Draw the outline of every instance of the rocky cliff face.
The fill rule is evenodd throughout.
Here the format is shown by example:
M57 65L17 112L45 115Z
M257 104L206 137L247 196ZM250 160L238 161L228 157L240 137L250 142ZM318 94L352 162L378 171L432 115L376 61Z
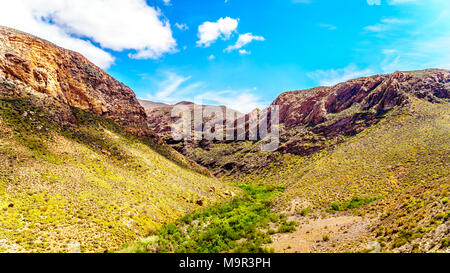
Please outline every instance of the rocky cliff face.
M280 122L283 126L283 130L285 134L298 127L305 126L316 133L328 136L335 136L341 134L353 134L361 131L379 120L381 113L391 110L396 106L400 107L409 103L412 96L432 102L445 102L449 100L450 80L450 71L439 69L428 69L428 70L409 72L396 72L392 74L380 75L355 79L330 87L320 87L304 90L287 92L280 95L272 104L279 106ZM166 139L170 139L170 129L172 105L158 104L146 101L141 101L147 112L149 124L154 131ZM283 149L296 153L297 152L285 146ZM249 115L244 118L248 121ZM289 138L284 140L289 143Z
M172 123L178 119L172 117L172 110L177 106L183 106L188 107L191 114L192 119L194 115L194 107L201 107L191 102L183 101L176 104L172 105L144 100L138 100L139 102L144 108L146 112L148 124L150 129L155 133L166 141L170 143L172 138L171 127ZM220 111L221 111L224 118L228 116L230 120L234 120L234 117L244 115L239 112L230 108L223 106L219 106ZM205 113L203 117L203 121L200 128L195 129L198 131L201 131L205 122L210 122L214 124L219 124L224 121L214 118L214 114L208 115ZM205 107L209 107L211 105L201 105L202 109L205 109ZM194 125L194 119L191 124ZM213 108L218 107L216 106L212 106Z
M148 134L145 111L139 104L132 90L113 78L79 54L59 47L49 42L19 31L0 26L0 77L4 80L21 86L28 87L35 91L56 99L68 105L92 112L98 115L114 120L133 133L141 135Z
M448 105L450 86L450 71L439 69L430 69L421 71L405 72L396 72L392 74L378 75L351 80L331 87L321 87L305 90L287 92L280 95L271 105L279 105L280 125L280 144L278 150L269 154L261 153L260 148L260 142L247 142L221 143L206 141L187 143L177 143L173 147L195 161L214 170L218 173L251 173L258 169L262 170L276 160L280 155L289 154L307 156L345 141L346 138L357 134L385 119L394 109L407 109L413 100L419 100ZM223 149L223 144L228 145L225 153ZM168 119L161 119L160 126ZM244 118L248 121L249 115ZM151 118L152 113L148 112Z
M279 96L272 104L280 106L280 123L285 124L286 128L291 128L298 125L307 124L317 125L331 119L330 116L341 112L353 106L356 106L356 110L365 111L372 109L378 112L386 111L391 109L396 106L402 106L409 102L408 94L433 102L449 98L450 82L450 72L446 70L430 69L429 70L410 72L397 72L392 74L380 75L356 79L330 87L322 87L306 90L287 92Z

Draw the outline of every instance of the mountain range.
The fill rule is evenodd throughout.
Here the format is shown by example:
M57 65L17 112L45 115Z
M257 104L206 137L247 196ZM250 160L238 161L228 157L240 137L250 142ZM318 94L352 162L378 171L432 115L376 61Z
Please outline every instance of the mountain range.
M92 252L115 251L185 252L206 250L216 252L236 251L317 252L370 251L425 252L449 251L449 199L450 110L449 106L450 70L438 69L403 72L360 78L335 85L282 93L271 105L279 107L280 127L280 146L274 151L263 151L259 148L265 139L235 141L225 140L173 140L170 133L173 105L137 99L131 89L114 79L81 55L25 33L5 27L0 27L0 252ZM221 106L221 110L244 117L248 132L250 115ZM195 105L190 102L179 102L192 110ZM194 245L210 241L221 242L214 245ZM214 117L203 119L202 123L214 121ZM221 225L225 220L225 228L207 229Z

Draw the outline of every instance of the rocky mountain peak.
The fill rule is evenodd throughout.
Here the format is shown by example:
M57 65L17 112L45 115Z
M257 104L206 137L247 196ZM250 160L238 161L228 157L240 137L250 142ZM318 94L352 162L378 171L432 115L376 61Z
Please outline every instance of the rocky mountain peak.
M450 71L438 69L429 69L427 70L408 72L397 72L390 74L359 78L335 85L331 87L320 87L304 90L287 92L280 95L272 104L280 106L280 123L284 123L287 128L304 124L309 124L316 125L329 120L330 116L341 112L352 107L357 108L362 111L373 109L376 111L386 111L391 109L396 106L400 106L408 103L411 95L415 97L433 102L449 98L450 82Z
M68 105L92 112L115 121L135 134L148 134L145 111L138 102L132 90L112 77L78 53L61 48L47 41L13 29L0 26L0 77L3 81L7 81L21 86L28 87L33 91L52 97Z

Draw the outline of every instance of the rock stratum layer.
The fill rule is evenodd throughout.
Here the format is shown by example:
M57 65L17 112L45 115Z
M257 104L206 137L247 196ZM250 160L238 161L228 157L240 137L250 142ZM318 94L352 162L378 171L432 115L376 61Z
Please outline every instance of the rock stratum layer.
M233 109L224 106L198 105L191 102L183 101L173 105L155 102L139 99L139 103L143 106L146 112L147 116L148 125L151 130L168 143L172 143L171 139L172 139L171 125L179 118L175 117L172 117L172 112L176 106L188 107L187 108L191 115L191 121L193 126L193 130L195 126L195 131L202 131L205 123L218 124L224 124L224 120L229 120L233 121L237 116L243 116L243 114ZM194 110L196 107L206 112L205 108L209 108L212 111L216 111L222 114L218 117L215 117L215 113L211 114L211 116L205 115L203 117L202 122L196 125L194 119Z
M0 76L28 86L34 90L55 98L68 105L92 112L100 116L114 120L131 132L139 135L148 134L146 122L146 115L144 110L139 104L132 90L110 76L78 53L61 48L49 42L22 32L5 27L0 27Z
M217 173L232 173L241 172L250 173L257 169L263 170L281 154L290 154L307 156L342 143L347 137L355 135L376 124L385 118L388 113L397 108L407 108L414 99L433 104L441 104L448 105L450 85L450 71L441 69L429 69L421 71L397 72L392 74L380 75L355 79L329 87L320 87L304 90L287 92L280 95L272 104L279 106L280 127L280 143L276 153L261 153L259 142L236 142L231 145L225 142L220 143L205 140L196 142L188 141L176 143L173 147L196 162L213 170ZM162 113L159 109L147 111L149 121L157 120L159 128L167 128L170 121L170 113L166 111L166 117L161 117ZM224 153L222 144L228 145ZM249 120L250 116L246 114L245 121Z
M397 106L401 106L406 104L410 101L408 94L412 95L418 98L425 99L431 102L437 102L442 99L449 99L450 81L450 72L446 70L436 69L430 69L428 70L409 72L396 72L392 74L380 75L355 79L330 87L321 87L310 89L283 93L271 104L280 106L280 123L283 123L287 129L303 124L309 124L316 125L327 121L331 119L330 115L339 113L353 106L358 105L358 110L365 111L373 109L378 112L387 111Z

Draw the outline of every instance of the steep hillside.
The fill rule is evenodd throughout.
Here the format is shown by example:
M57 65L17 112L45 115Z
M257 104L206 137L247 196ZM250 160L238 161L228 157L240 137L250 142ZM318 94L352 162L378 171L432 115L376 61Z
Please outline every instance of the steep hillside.
M277 162L266 173L248 177L253 180L271 184L282 184L288 186L285 192L278 200L280 205L289 210L300 210L305 208L301 203L310 204L307 206L326 209L330 208L332 203L341 203L355 196L366 197L386 197L403 192L407 188L426 185L431 182L449 177L450 131L450 107L446 104L436 104L413 98L411 104L405 108L399 108L389 113L377 124L354 136L349 136L340 144L309 156L286 154L278 158Z
M133 91L107 74L78 53L61 48L49 42L19 31L0 26L0 76L14 82L25 85L34 91L53 97L66 104L114 120L132 132L143 135L149 133L146 129L146 116L144 110L139 104Z
M176 143L173 147L201 165L206 166L221 175L241 173L252 173L256 170L263 171L284 154L291 154L303 156L309 156L325 149L330 149L336 145L345 141L349 137L357 134L385 119L387 115L395 109L408 107L414 99L448 106L450 85L450 72L446 70L432 69L423 71L405 72L397 72L393 74L380 75L352 80L332 87L320 87L312 89L282 93L272 104L280 107L280 146L276 152L261 152L260 146L261 142L244 141L231 143L203 141L199 143L191 142L184 142Z
M450 178L450 132L450 106L446 103L434 103L411 97L408 106L395 108L376 124L353 136L347 136L337 145L306 156L290 154L284 154L278 157L268 170L262 170L255 174L241 176L241 180L266 185L280 185L287 189L271 202L274 207L298 222L313 233L306 233L301 228L297 234L289 235L299 241L312 239L311 248L306 248L300 244L288 249L279 247L295 246L295 242L291 241L283 245L283 237L277 237L273 246L279 251L310 251L319 252L367 251L367 245L379 245L380 251L395 252L425 252L448 251L450 226L449 217L450 211L448 205ZM340 225L340 221L353 218L353 224ZM326 228L335 223L337 228ZM322 236L326 237L327 241L322 241Z
M278 186L286 189L270 201L271 206L298 224L297 230L290 234L274 234L268 247L272 247L279 252L342 252L346 251L427 252L448 252L450 226L448 205L450 178L450 109L449 104L450 72L446 70L431 69L423 71L403 72L357 79L331 87L321 87L302 91L288 92L279 96L272 104L280 106L281 137L279 150L272 152L260 152L261 141L224 142L210 141L176 143L174 147L192 159L222 175L224 180L245 182L270 187Z
M190 161L163 143L148 130L145 112L138 103L133 92L90 63L79 54L67 51L29 35L5 28L0 28L0 252L60 252L73 251L100 252L119 249L123 244L153 233L163 224L174 220L188 213L218 202L222 202L240 192L233 187L226 186L210 176L207 170Z
M229 205L221 206L205 212L206 218L201 214L195 214L177 221L175 225L163 227L156 235L139 242L126 250L150 252L160 251L181 252L229 249L234 251L321 252L443 252L449 251L450 213L448 204L450 180L449 164L450 144L450 109L447 103L433 103L411 96L408 104L402 107L395 107L377 123L357 134L346 136L337 144L310 155L281 154L266 168L250 174L241 174L238 179L233 175L222 178L268 189L281 189L264 202L268 207L263 207L272 215L247 232L241 230L244 225L238 219L234 219L234 210L239 210L241 218L246 218L252 211L247 212L248 203L232 203L236 208ZM217 151L224 151L234 143L223 143L216 146ZM284 222L280 224L276 212L281 213Z

